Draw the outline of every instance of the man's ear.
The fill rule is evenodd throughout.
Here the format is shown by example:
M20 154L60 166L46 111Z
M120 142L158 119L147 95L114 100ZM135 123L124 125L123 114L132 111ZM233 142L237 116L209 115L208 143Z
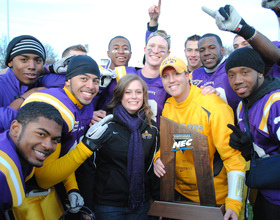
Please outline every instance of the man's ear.
M8 64L8 67L12 68L13 64L12 66L12 62L11 60Z
M169 56L171 52L170 49L169 51L168 49L167 56Z
M225 49L222 45L221 50L223 56L224 56L225 50Z
M72 79L69 79L65 81L65 86L68 90L70 86L70 80Z
M10 131L9 133L12 138L16 138L17 139L21 132L22 128L22 124L17 121L18 120L13 120L10 127Z

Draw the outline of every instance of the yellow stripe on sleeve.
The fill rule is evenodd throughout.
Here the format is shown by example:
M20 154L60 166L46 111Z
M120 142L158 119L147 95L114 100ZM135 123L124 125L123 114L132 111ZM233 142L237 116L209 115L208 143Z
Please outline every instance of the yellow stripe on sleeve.
M278 92L279 93L274 93L270 96L265 105L263 110L263 114L262 119L259 126L259 129L267 133L268 133L267 124L267 120L269 116L269 112L271 107L273 103L280 100L280 93Z
M68 126L68 132L70 132L74 127L75 122L75 118L72 112L58 99L51 95L44 93L37 92L32 94L25 100L26 101L22 104L24 105L30 102L36 101L39 102L39 101L47 103L52 105L59 110L60 113L64 120Z
M242 102L241 101L238 105L237 109L236 110L237 119L239 122L240 118L239 116L241 111L242 106Z
M98 65L100 72L104 70L105 68L100 65Z
M11 194L13 202L13 207L16 207L20 205L25 197L25 193L23 185L18 168L12 159L4 152L0 150L0 169L4 174L6 177L7 182L10 189Z
M116 79L117 81L118 82L120 78L121 78L127 74L126 71L126 70L125 66L118 66L120 67L115 67L115 71L117 75Z

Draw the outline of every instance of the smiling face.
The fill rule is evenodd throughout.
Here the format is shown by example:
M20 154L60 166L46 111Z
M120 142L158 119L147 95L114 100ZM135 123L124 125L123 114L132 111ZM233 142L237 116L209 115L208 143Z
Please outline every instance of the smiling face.
M148 40L147 45L144 49L146 62L149 65L154 67L159 68L159 67L161 63L170 53L168 50L168 45L167 40L160 36L155 36L153 37L152 37Z
M190 90L189 81L189 75L187 72L177 73L175 69L173 67L167 66L163 71L161 78L165 91L170 95L174 97L177 102L183 102L188 96Z
M236 67L229 69L228 73L227 73L229 80L230 85L239 97L245 99L250 100L264 80L263 74L259 73L255 70L251 68L242 66L240 67Z
M23 85L30 85L34 84L37 80L39 76L39 71L42 69L43 65L43 61L42 57L39 56L34 54L20 54L22 55L15 56L8 64L9 68L10 67L17 78Z
M29 122L26 126L22 126L22 124L15 120L12 122L10 130L10 135L16 145L17 151L23 163L38 167L42 166L44 161L49 155L55 151L57 143L59 142L61 137L62 127L52 120L47 119L43 117L39 117L37 121Z
M107 51L108 56L111 60L111 64L110 69L114 69L115 67L122 66L127 66L129 61L131 57L131 50L129 42L124 38L116 38L112 40L109 46L109 51Z
M134 80L130 82L126 88L122 97L121 102L123 106L126 110L128 112L131 114L133 114L135 113L142 107L143 103L144 96L143 93L143 87L140 81L136 80Z
M200 60L200 57L198 47L198 41L188 40L190 41L187 41L185 50L185 54L188 64L188 70L191 71L192 71L202 66L202 64Z
M65 81L65 86L79 102L83 105L90 105L92 100L98 92L99 90L99 79L96 75L88 73L83 74L77 75Z
M220 62L221 61L223 57L224 49L218 42L215 36L209 36L201 39L198 44L201 62L202 62L203 66L209 69L215 68Z

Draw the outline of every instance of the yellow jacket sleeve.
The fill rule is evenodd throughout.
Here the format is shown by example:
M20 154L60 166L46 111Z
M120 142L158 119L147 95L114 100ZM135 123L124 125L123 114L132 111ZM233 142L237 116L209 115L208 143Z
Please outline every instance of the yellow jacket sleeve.
M44 162L42 167L35 169L35 175L38 185L42 188L47 189L60 182L63 181L73 173L86 159L92 155L92 151L87 148L81 141L73 150L69 152L65 155L59 158L60 150L61 147L60 144L57 147L56 151L47 158Z
M73 189L77 189L77 190L79 189L77 183L75 173L73 172L70 176L66 178L63 182L65 188L67 193L71 190Z

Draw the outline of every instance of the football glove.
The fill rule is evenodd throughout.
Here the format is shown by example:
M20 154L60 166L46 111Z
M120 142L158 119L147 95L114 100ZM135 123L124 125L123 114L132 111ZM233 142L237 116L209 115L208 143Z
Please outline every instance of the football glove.
M112 135L112 133L108 131L106 133L106 131L108 128L108 122L109 122L113 119L113 115L111 114L109 115L108 115L98 122L92 125L88 130L82 141L92 152L97 151L101 148L103 144L111 139Z
M67 70L67 66L71 58L72 58L77 55L74 54L72 54L66 57L61 58L61 59L54 63L49 65L49 71L50 73L61 74L65 74Z
M253 147L253 144L251 140L246 133L242 131L233 125L229 124L227 126L233 131L230 135L230 138L229 145L233 148L237 150L241 151L241 154L245 159L247 161L251 159L251 151Z
M230 31L239 35L243 37L247 40L251 38L255 33L255 29L248 25L244 20L238 13L233 6L229 5L224 6L226 7L222 7L217 11L213 11L205 6L202 7L202 10L212 17L215 18L216 22L217 25L220 30L229 31Z

